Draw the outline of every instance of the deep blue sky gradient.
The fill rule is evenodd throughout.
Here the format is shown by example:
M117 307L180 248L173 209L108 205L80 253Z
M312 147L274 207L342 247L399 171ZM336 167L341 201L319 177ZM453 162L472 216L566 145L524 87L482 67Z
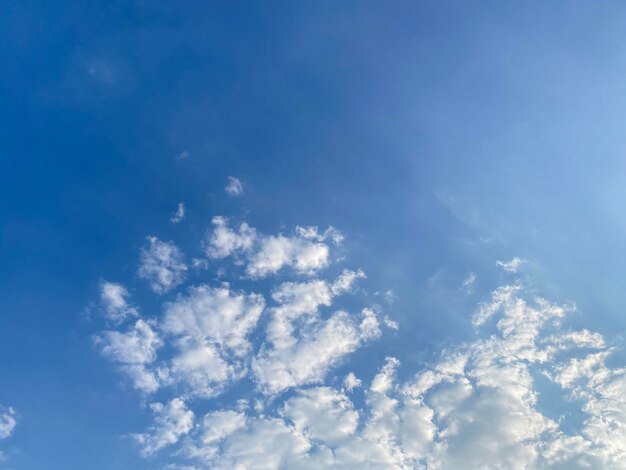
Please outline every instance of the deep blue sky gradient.
M499 281L495 260L519 256L528 261L524 271L544 296L576 302L580 311L574 320L613 338L625 332L626 196L626 4L619 2L269 2L3 2L0 8L0 401L19 410L20 422L15 435L2 445L14 469L125 469L151 468L119 434L143 429L150 421L136 412L139 399L91 344L100 320L89 315L101 278L126 283L144 308L160 308L136 275L138 252L147 234L175 240L191 256L198 253L212 215L239 216L266 233L300 224L339 227L347 236L346 253L352 265L365 269L371 290L392 288L397 296L392 312L402 328L394 344L375 344L355 355L358 364L387 353L418 363L443 346L470 336L472 306ZM223 191L228 175L238 176L246 186L245 198L232 200ZM468 298L454 293L470 272L477 274L476 294ZM168 216L184 200L189 214L184 225L171 226Z

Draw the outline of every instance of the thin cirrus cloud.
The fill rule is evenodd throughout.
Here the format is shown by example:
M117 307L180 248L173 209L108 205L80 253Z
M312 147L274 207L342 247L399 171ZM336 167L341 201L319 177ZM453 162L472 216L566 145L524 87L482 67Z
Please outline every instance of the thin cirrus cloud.
M423 368L405 370L398 358L380 356L378 373L369 380L350 371L339 383L329 377L332 370L348 361L352 354L399 325L372 304L348 311L334 306L342 295L360 299L358 286L366 276L361 270L346 268L338 275L324 275L342 235L334 229L298 228L291 234L262 235L245 223L232 228L227 219L218 216L203 248L208 259L229 263L234 272L229 281L216 285L200 283L181 290L176 297L164 303L162 315L149 318L141 314L123 315L120 324L95 336L102 354L116 364L149 405L154 421L150 427L133 435L142 456L169 456L172 465L193 468L482 468L622 468L626 466L626 369L614 366L613 350L599 333L567 327L574 306L555 304L535 296L520 281L495 288L490 297L478 305L471 319L477 334L472 341L442 351L439 358ZM547 381L563 405L581 414L580 420L561 419L542 404L537 378ZM117 288L118 308L128 308L128 292ZM246 290L235 287L239 280L245 281ZM243 380L254 388L237 387ZM171 290L183 283L169 282ZM220 395L220 407L213 401Z

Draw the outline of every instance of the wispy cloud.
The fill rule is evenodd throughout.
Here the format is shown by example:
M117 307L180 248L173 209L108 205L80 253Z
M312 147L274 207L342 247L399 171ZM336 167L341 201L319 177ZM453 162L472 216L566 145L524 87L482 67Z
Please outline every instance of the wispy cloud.
M171 223L176 224L180 222L184 219L185 215L185 208L184 203L180 202L181 203L178 203L176 211L171 215L170 221Z
M229 176L228 179L228 183L225 188L225 191L230 195L235 197L243 195L244 190L243 185L239 179L235 177Z
M515 257L509 261L499 261L501 260L496 261L496 265L502 268L504 271L514 273L516 272L523 262L523 260L517 257Z

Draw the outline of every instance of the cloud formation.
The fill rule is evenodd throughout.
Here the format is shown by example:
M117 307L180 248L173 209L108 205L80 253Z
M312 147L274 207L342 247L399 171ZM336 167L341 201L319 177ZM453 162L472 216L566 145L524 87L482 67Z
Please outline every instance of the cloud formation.
M264 278L277 273L288 266L301 275L313 275L330 264L330 245L325 241L330 241L335 245L340 244L343 239L343 235L331 226L321 234L316 227L297 227L294 236L286 236L281 233L276 235L266 235L260 234L244 222L236 228L231 228L226 218L217 216L212 221L214 227L208 238L205 251L208 257L214 259L222 259L233 255L238 260L246 265L246 276L256 279Z
M15 410L12 408L5 408L0 405L0 439L5 439L11 436L17 424L17 421L15 415Z
M439 359L417 370L399 370L405 366L395 357L379 357L379 371L369 379L349 373L342 379L329 374L353 353L382 335L381 325L395 330L399 326L392 318L378 313L377 306L364 305L352 310L334 307L343 295L359 296L358 284L366 277L361 270L344 269L333 277L321 277L322 268L331 265L333 248L343 240L338 231L298 227L292 235L262 235L244 222L233 228L224 217L216 217L204 248L209 260L230 261L246 289L239 289L228 283L191 285L164 304L162 313L147 319L135 308L132 314L121 314L117 329L102 331L95 340L104 355L119 366L149 403L158 389L160 398L150 405L155 422L147 431L133 435L143 455L149 456L168 448L173 464L193 468L397 468L401 469L496 468L527 469L626 468L626 370L611 363L614 351L599 333L567 328L567 319L575 307L555 304L530 293L520 282L497 287L471 316L477 336L469 342L441 351ZM119 285L105 296L115 314L129 308L128 292ZM554 409L569 408L581 414L577 421L554 413ZM551 402L561 401L561 407L547 407L541 396L548 386ZM230 404L212 405L227 390ZM289 280L272 278L282 269ZM155 265L163 269L171 252ZM182 280L165 283L172 288ZM162 282L154 292L163 293Z
M130 306L127 300L129 296L129 293L125 287L118 283L102 281L100 285L100 297L101 303L105 311L106 317L114 323L120 323L129 317L133 317L138 315L138 310L134 307Z
M179 285L184 281L187 269L181 250L172 242L164 242L153 236L147 237L149 245L141 250L141 264L138 273L139 277L147 280L150 284L151 289L158 294L163 294Z
M185 207L184 203L180 202L181 203L178 203L176 211L172 215L170 219L170 223L176 224L182 221L185 217Z
M236 177L228 176L228 183L225 188L225 191L230 195L236 197L242 195L244 190L243 186L240 180Z

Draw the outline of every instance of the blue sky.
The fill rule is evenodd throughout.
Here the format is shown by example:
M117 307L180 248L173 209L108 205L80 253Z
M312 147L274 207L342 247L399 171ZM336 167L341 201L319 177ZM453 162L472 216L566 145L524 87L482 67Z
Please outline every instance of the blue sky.
M54 2L6 2L0 8L0 120L0 465L10 469L100 469L265 467L452 468L461 461L479 468L533 468L626 468L626 397L624 392L625 230L626 5L620 2L306 2ZM243 302L239 307L224 308L223 296ZM505 380L514 375L521 390Z

